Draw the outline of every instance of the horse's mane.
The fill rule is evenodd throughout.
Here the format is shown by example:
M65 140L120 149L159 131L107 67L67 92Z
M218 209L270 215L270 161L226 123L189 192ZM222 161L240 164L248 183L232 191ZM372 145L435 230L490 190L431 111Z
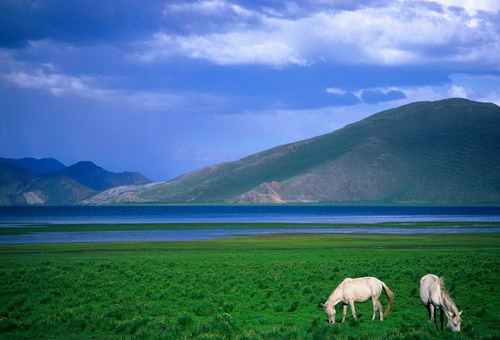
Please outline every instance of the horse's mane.
M343 284L345 280L344 280L335 288L329 296L326 302L328 303L329 302L334 300L339 290L343 289Z
M453 313L459 316L458 308L457 308L455 303L454 303L445 287L444 278L440 276L439 280L439 284L441 289L441 294L443 301L445 307Z
M329 296L327 300L328 301L332 300L336 295L337 292L339 291L340 285L336 287Z

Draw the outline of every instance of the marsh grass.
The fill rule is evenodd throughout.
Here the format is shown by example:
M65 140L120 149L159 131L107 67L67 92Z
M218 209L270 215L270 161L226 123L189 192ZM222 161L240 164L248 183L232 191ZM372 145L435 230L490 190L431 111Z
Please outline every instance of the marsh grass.
M359 235L269 235L246 239L194 242L0 246L0 337L6 339L39 338L62 339L82 338L195 339L412 339L457 338L494 339L500 336L498 319L500 234L479 235L454 235L383 236ZM326 317L318 306L344 277L376 276L388 284L396 295L395 305L385 321L370 321L372 309L370 302L357 304L358 321L349 315L346 323L326 324ZM441 333L427 319L427 315L418 298L418 282L421 276L429 272L445 276L450 292L459 308L464 310L461 335L447 330ZM337 321L341 321L341 308L337 306ZM384 294L381 301L385 308L387 300Z

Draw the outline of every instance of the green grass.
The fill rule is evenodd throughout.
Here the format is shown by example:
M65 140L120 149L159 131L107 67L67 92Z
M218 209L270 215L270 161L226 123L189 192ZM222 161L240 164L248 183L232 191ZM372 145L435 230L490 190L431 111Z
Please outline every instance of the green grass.
M428 235L269 235L238 239L187 242L73 244L0 246L0 339L34 338L63 339L99 338L120 339L128 338L193 339L396 339L466 338L491 339L500 337L498 291L500 280L500 234L482 234ZM396 294L395 306L385 322L371 321L371 302L357 304L358 322L349 317L345 324L328 325L324 313L318 306L345 277L368 276L382 279ZM448 330L441 333L427 321L427 313L418 298L418 282L421 276L430 272L445 277L451 295L463 313L462 333L456 334ZM387 302L385 296L382 300L384 307Z

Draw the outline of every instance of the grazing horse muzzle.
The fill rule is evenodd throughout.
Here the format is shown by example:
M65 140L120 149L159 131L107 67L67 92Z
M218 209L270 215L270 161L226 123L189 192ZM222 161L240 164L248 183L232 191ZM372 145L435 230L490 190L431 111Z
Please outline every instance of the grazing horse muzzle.
M451 329L452 331L456 332L460 332L461 324L461 317L462 311L460 311L460 312L456 314L452 314L448 321L448 325Z
M335 322L335 310L333 306L329 306L324 304L322 304L323 309L328 318L328 323L330 324L334 324Z

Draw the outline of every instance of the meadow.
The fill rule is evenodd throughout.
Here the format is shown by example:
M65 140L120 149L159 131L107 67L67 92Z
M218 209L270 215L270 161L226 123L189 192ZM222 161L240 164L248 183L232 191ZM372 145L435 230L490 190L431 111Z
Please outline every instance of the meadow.
M264 235L245 238L181 242L62 244L0 246L0 339L80 339L84 338L111 339L143 338L172 339L418 339L444 338L457 339L496 339L500 337L499 308L500 234L494 233L428 235ZM371 302L356 304L358 320L354 321L349 312L346 323L327 324L326 317L319 306L344 277L377 276L395 292L395 306L384 322L370 320L372 309ZM450 294L463 313L462 333L439 332L427 319L427 314L418 297L419 278L430 272L445 277ZM337 305L337 323L341 316L341 308ZM387 299L383 294L381 303L386 307Z

